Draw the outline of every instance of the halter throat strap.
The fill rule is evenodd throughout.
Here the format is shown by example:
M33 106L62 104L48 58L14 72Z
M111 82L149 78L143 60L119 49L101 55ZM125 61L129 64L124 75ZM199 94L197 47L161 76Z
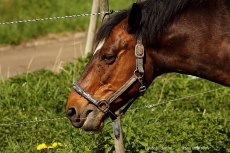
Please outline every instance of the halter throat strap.
M114 101L128 89L131 85L137 81L139 81L141 85L139 89L140 95L141 96L143 95L146 89L146 88L143 84L144 69L143 67L144 51L144 47L142 44L142 39L140 35L137 38L137 43L135 47L136 65L136 69L134 72L133 76L123 85L114 93L108 98L103 100L100 100L95 97L94 96L83 89L82 89L76 81L73 84L73 88L76 92L87 100L94 105L100 110L104 113L109 115L109 116L112 120L116 120L118 116L109 109L110 104ZM128 102L126 106L121 112L124 114L135 100L136 100L136 98L129 103Z

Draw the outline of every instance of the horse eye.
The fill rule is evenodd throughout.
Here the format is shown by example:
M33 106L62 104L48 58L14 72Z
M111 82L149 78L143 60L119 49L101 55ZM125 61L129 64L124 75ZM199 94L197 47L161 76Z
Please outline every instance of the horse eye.
M115 59L115 56L113 55L107 54L103 54L102 56L102 60L107 61L109 61Z

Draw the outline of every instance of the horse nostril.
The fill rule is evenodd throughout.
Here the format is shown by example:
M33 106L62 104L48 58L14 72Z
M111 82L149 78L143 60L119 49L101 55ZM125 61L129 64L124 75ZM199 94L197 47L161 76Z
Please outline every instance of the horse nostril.
M69 108L67 112L66 111L66 116L69 118L75 115L76 114L76 110L73 108Z
M66 110L66 115L67 117L70 121L74 127L78 128L82 127L86 119L87 118L83 115L86 114L88 115L91 111L84 111L87 113L81 114L83 113L79 114L80 111L76 109L74 108L76 107L70 107L70 108Z
M85 114L86 118L93 110L87 110L86 115Z

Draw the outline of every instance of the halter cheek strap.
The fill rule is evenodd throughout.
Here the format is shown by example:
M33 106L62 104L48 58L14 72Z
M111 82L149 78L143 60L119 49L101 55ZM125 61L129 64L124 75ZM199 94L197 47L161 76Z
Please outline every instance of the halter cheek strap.
M80 95L86 99L104 113L109 115L109 116L112 120L116 120L118 116L109 109L110 104L114 101L128 89L134 82L139 81L141 85L139 89L140 95L141 96L143 95L146 89L146 88L143 84L144 69L143 66L144 51L144 47L142 44L142 40L141 36L138 36L137 41L137 43L135 47L136 65L136 69L134 72L133 76L122 86L114 93L108 98L104 100L100 100L96 98L91 94L86 91L80 87L76 80L76 82L73 83L73 89ZM128 109L131 105L137 98L134 98L133 100L128 103L127 103L126 107L120 112L124 114Z

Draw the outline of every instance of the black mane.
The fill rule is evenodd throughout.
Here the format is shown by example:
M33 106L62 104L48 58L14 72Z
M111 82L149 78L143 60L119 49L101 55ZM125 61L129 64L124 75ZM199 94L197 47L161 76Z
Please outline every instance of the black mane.
M182 14L182 13L190 3L199 3L203 0L148 0L143 2L139 3L140 6L142 11L142 19L141 23L142 25L142 29L140 32L142 36L143 40L143 44L148 46L152 46L154 47L157 43L157 39L160 33L161 33L166 29L168 28L171 23L172 23L176 16ZM128 16L130 9L126 9L128 10L123 10L116 14L112 16L104 23L102 25L99 29L97 33L96 38L95 40L97 45L101 40L102 40L108 37L113 27Z

